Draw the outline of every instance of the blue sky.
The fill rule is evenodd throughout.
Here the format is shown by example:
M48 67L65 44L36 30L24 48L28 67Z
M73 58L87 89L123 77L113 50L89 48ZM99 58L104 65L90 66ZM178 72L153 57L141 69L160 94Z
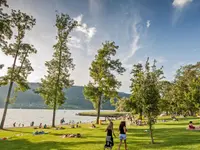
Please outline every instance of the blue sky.
M69 44L76 67L72 73L72 77L75 81L75 85L84 85L88 83L89 79L89 73L88 69L97 51L100 47L102 42L109 40L114 41L119 47L116 57L122 61L127 70L127 72L122 76L117 77L123 83L120 91L129 92L130 78L130 72L132 65L139 62L144 63L144 62L148 56L151 60L156 59L158 62L158 66L164 66L165 79L172 80L176 70L182 65L199 62L200 48L200 21L199 17L200 11L200 0L8 0L11 9L20 9L25 12L32 15L36 18L37 23L33 30L27 34L25 41L27 41L34 45L38 49L38 54L31 56L31 61L35 70L29 77L29 81L39 82L46 72L44 64L45 60L50 60L53 52L52 46L55 42L56 29L54 28L55 20L55 9L59 12L66 13L81 23L82 27L77 28L72 34L72 38ZM4 63L7 66L12 64L12 58L5 57L0 51L0 63ZM6 72L6 66L1 73L2 74Z

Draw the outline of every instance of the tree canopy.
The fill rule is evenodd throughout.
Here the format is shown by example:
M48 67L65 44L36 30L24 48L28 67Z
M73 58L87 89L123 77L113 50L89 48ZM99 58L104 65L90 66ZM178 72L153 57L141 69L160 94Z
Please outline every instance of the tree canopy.
M117 91L120 87L121 86L121 82L117 80L115 74L119 74L121 75L125 72L125 68L121 66L123 65L122 64L119 59L113 59L112 57L116 55L117 49L120 48L114 44L116 43L107 41L101 45L103 45L103 47L102 48L98 50L98 54L96 55L95 56L95 60L91 62L91 67L89 68L90 72L90 77L93 79L84 88L84 94L86 98L87 99L91 100L98 112L97 121L96 120L97 124L99 120L100 110L101 105L104 100L117 98L118 97L118 93Z
M9 23L5 22L9 29L11 29L13 34L13 30L17 33L12 35L14 43L7 40L3 35L1 38L1 49L2 51L5 55L13 57L13 64L12 66L7 68L7 73L5 76L1 77L0 83L1 85L5 85L9 84L8 94L7 95L6 102L2 119L1 124L1 128L3 128L7 111L8 104L14 101L17 95L17 91L25 91L29 88L27 80L28 76L33 70L31 63L29 59L30 54L34 54L38 51L34 48L34 46L28 43L24 42L24 39L26 32L31 30L36 23L36 20L31 16L27 15L27 14L20 11L12 10L11 14L9 17ZM11 98L11 93L13 85L14 82L17 86L15 88L15 92L13 96L13 98ZM7 33L6 29L3 29L3 33Z
M70 77L70 71L74 69L75 65L73 63L73 59L71 58L71 54L67 45L68 41L69 40L71 31L78 25L77 21L72 20L69 15L65 14L62 14L58 15L57 13L56 18L56 23L55 25L57 29L57 34L56 38L57 42L53 47L54 51L52 60L46 62L45 65L47 68L47 72L48 74L42 79L41 80L41 86L38 90L38 91L43 98L45 102L48 106L53 107L53 114L52 125L54 128L55 124L55 117L56 109L64 103L66 99L63 89L71 87L73 85L73 81Z

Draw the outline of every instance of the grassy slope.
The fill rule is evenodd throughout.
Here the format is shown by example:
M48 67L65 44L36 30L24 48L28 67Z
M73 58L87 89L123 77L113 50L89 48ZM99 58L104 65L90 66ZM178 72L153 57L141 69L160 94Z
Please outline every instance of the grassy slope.
M9 129L5 131L0 131L0 137L12 137L11 139L4 141L0 140L0 149L5 150L13 150L17 149L24 150L36 150L34 149L42 150L73 150L102 150L105 143L105 134L104 130L106 127L106 125L102 125L95 129L90 129L88 125L84 124L81 128L77 129L70 129L67 125L65 130L61 130L45 129L50 133L46 135L41 135L33 136L32 133L35 130L31 128L21 128ZM128 126L128 144L129 150L140 150L145 149L152 150L156 149L163 150L170 150L174 149L179 150L186 150L190 149L195 150L200 150L200 138L199 140L200 131L188 131L185 129L190 119L186 119L176 122L171 121L164 123L158 123L155 126L155 141L158 143L153 145L149 144L150 141L148 133L143 131L148 128L145 125L144 127ZM84 136L78 139L70 138L66 138L64 139L60 136L65 133L80 133ZM115 145L113 149L117 150L117 146L119 141L118 138L115 138ZM195 124L199 124L198 119L192 119ZM115 122L115 129L117 132L118 123L119 122ZM15 136L22 132L24 134L21 136Z

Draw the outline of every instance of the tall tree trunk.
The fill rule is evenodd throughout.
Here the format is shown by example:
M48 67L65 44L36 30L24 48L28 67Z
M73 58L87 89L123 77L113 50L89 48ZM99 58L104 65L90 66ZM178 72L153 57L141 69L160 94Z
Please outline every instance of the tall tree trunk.
M15 67L19 51L19 49L20 41L18 44L18 49L15 55L14 62L13 63L11 75L9 88L8 91L6 100L4 108L4 110L1 122L0 129L3 129L6 117L8 107L9 103L9 101L13 85L13 81L14 77L13 78L14 75Z
M152 124L152 120L150 118L149 123L149 127L151 140L151 144L154 144L153 133Z
M56 113L56 109L57 105L56 107L57 103L56 98L54 101L53 114L52 123L52 127L55 127L55 119ZM56 97L57 97L57 96L56 95Z
M101 97L103 96L100 96L98 102L98 106L97 115L96 124L99 124L100 113L101 107L101 99L102 101Z
M10 83L7 96L6 101L4 108L4 110L1 123L0 128L1 129L3 129L6 117L8 105L9 105L9 101L11 93L12 88L13 86L13 82L10 82Z
M194 112L191 108L189 111L190 115L190 116L194 116L195 113Z
M58 87L60 79L61 68L61 64L62 50L60 46L59 60L58 75L56 86L55 93L54 105L53 110L52 126L53 127L55 127L55 119L56 113L57 101ZM62 42L61 40L61 44L62 46Z
M142 120L142 109L140 109L139 112L139 119Z

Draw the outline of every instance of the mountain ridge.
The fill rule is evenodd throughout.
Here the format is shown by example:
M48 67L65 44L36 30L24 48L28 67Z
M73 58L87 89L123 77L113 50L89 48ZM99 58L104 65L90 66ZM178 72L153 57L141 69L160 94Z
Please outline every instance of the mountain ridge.
M31 82L29 83L30 89L25 92L19 92L16 101L12 104L9 105L9 108L16 108L35 109L46 109L50 108L46 105L45 105L43 100L38 94L34 93L34 89L38 88L40 83L36 82ZM70 87L69 89L65 89L64 91L67 98L66 102L59 108L61 109L94 109L92 103L88 100L85 99L83 93L83 86L75 86L77 85ZM1 87L0 88L0 108L3 108L4 106L4 100L6 96L8 88L8 86L3 86ZM110 104L110 101L108 101L102 105L102 109L112 110L116 108ZM129 97L129 94L123 92L119 92L119 96L122 97Z

